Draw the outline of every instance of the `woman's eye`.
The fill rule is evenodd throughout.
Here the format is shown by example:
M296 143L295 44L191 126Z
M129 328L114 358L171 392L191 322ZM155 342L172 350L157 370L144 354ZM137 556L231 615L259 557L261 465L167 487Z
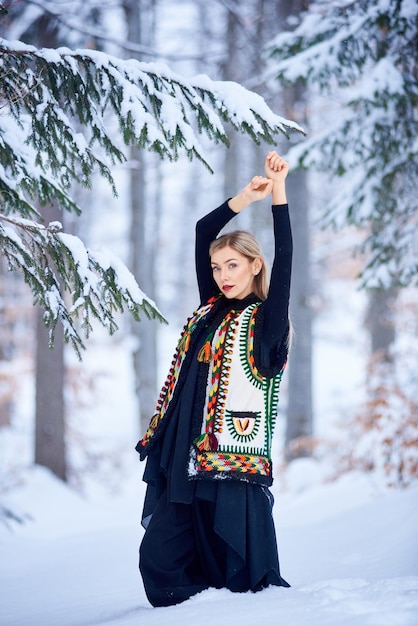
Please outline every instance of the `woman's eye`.
M235 269L237 266L237 264L235 263L231 263L229 266L230 269Z
M214 273L220 270L219 269L218 267L212 267L212 269L213 273Z

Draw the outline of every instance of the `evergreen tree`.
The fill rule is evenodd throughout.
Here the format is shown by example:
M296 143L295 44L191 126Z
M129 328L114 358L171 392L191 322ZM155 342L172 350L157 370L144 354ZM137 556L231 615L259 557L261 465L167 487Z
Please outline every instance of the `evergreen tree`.
M0 39L1 112L0 117L0 176L1 194L0 243L11 268L21 270L35 297L45 310L45 322L50 329L51 343L57 321L63 322L65 338L79 352L84 347L82 332L87 336L91 329L91 317L96 317L112 334L117 328L114 312L127 307L138 321L141 314L162 319L155 304L145 296L126 267L108 250L87 250L79 238L62 232L60 222L42 224L37 206L55 202L64 210L80 213L81 209L70 195L70 186L75 183L90 187L93 172L97 169L116 191L111 169L113 163L125 161L124 145L135 145L155 152L173 161L182 152L197 158L210 168L198 139L199 133L225 145L229 142L223 124L229 121L235 130L247 134L255 141L273 142L276 134L300 129L297 125L273 113L261 97L235 84L211 81L206 75L187 80L160 64L148 64L133 60L122 60L99 51L37 48L21 43ZM81 318L81 330L76 322Z
M366 234L362 247L366 255L361 280L368 290L369 304L367 319L371 352L366 379L366 401L349 425L351 435L347 466L386 473L392 485L404 486L417 477L416 448L417 417L416 406L416 377L413 368L405 368L403 360L405 348L409 359L417 358L412 334L407 345L408 331L404 331L403 341L397 345L396 330L403 326L394 322L402 306L395 306L402 286L418 284L417 210L418 206L415 184L418 172L418 6L414 0L369 0L328 2L316 0L294 25L294 30L278 36L272 46L272 56L279 59L272 71L285 85L301 80L310 87L310 104L327 104L327 115L320 128L308 141L294 149L293 156L301 166L320 172L330 172L335 178L337 193L330 201L324 214L325 222L340 226L355 224Z
M418 7L414 0L369 0L329 2L325 0L315 0L301 16L293 31L280 34L273 43L270 50L273 58L272 73L284 84L293 84L300 79L311 88L311 102L318 91L334 102L333 115L327 115L320 133L316 134L295 149L294 156L302 167L315 167L316 171L328 171L340 179L336 195L329 203L325 217L326 222L339 226L350 223L366 230L364 249L367 253L365 266L362 275L363 283L370 287L413 284L418 282L418 250L416 236L418 202L415 185L418 175Z

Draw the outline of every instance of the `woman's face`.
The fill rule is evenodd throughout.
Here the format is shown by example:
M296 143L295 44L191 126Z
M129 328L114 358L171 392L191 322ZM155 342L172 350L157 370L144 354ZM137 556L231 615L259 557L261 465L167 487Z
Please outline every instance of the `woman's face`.
M254 276L259 273L262 265L262 261L259 257L252 261L231 247L227 246L214 252L211 257L211 263L214 280L221 291L227 298L243 299L253 291L253 284Z

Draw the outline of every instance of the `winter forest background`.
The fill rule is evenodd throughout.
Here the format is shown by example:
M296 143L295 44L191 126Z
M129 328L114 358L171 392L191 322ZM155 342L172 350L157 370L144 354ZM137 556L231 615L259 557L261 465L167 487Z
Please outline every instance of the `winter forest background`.
M261 173L265 154L273 146L291 162L288 191L294 236L294 264L290 312L296 334L280 400L275 456L275 493L289 546L285 550L287 560L300 563L312 546L291 536L290 524L322 522L331 548L345 526L332 525L325 513L334 501L333 516L343 512L346 525L358 517L348 504L369 506L371 527L383 515L404 533L405 544L390 547L374 526L389 555L397 553L399 583L386 621L379 608L385 588L349 582L308 589L296 586L296 601L315 611L317 598L358 595L342 605L346 624L415 624L418 584L417 534L411 511L417 502L418 452L418 220L416 185L418 165L417 5L413 0L303 1L105 0L12 0L0 3L0 235L3 253L0 265L0 542L8 555L0 578L9 581L10 599L29 582L17 569L34 535L49 551L48 537L58 538L57 525L81 553L75 534L105 528L117 546L121 535L134 538L128 550L135 552L142 498L141 471L133 448L151 416L183 322L198 303L194 272L193 239L196 220L239 190L255 173ZM67 614L65 600L48 614L40 590L27 601L42 614L41 624L102 624L91 604ZM269 203L246 210L232 225L252 230L262 242L267 258L271 244ZM13 601L0 621L6 625L29 623ZM215 596L226 611L249 611L223 595ZM112 606L123 611L132 599L121 593ZM320 578L332 577L338 566L325 564ZM275 596L267 595L266 619L276 605ZM96 102L87 100L100 83L104 90ZM294 616L295 606L288 599L283 616ZM381 578L395 566L387 555ZM135 623L133 613L113 623ZM53 566L43 580L55 585ZM192 617L183 607L179 622ZM372 599L373 611L363 608L367 598ZM34 569L39 562L37 552L31 552ZM290 624L305 623L299 613ZM93 561L102 549L94 543ZM310 534L321 546L322 536Z

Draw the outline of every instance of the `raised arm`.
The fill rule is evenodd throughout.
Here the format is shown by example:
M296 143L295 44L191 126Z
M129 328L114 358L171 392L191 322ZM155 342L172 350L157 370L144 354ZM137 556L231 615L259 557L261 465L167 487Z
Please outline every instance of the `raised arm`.
M209 248L211 243L222 229L236 214L229 208L227 200L220 206L198 221L196 225L195 254L196 273L200 297L201 304L205 303L211 297L218 294L219 291L213 278L209 255Z
M273 181L272 202L275 254L271 273L269 290L267 298L260 307L258 319L261 328L258 334L259 349L258 354L259 368L267 375L275 375L283 367L287 354L287 343L289 328L289 304L292 256L293 249L291 227L285 189L285 181L288 171L288 164L275 152L270 152L267 156L265 166L265 175Z
M261 176L255 176L244 188L241 192L199 220L196 225L196 239L195 252L196 272L201 303L205 302L211 297L218 294L219 290L213 278L209 255L209 248L211 243L217 236L224 226L237 214L254 201L260 200L268 196L272 191L273 185L273 181Z
M275 256L271 273L269 290L267 299L261 305L257 317L257 325L261 321L258 337L260 349L258 353L257 365L264 375L276 375L282 368L287 355L286 347L289 329L289 303L292 257L292 239L288 207L286 203L283 205L276 205L272 206L275 240Z

